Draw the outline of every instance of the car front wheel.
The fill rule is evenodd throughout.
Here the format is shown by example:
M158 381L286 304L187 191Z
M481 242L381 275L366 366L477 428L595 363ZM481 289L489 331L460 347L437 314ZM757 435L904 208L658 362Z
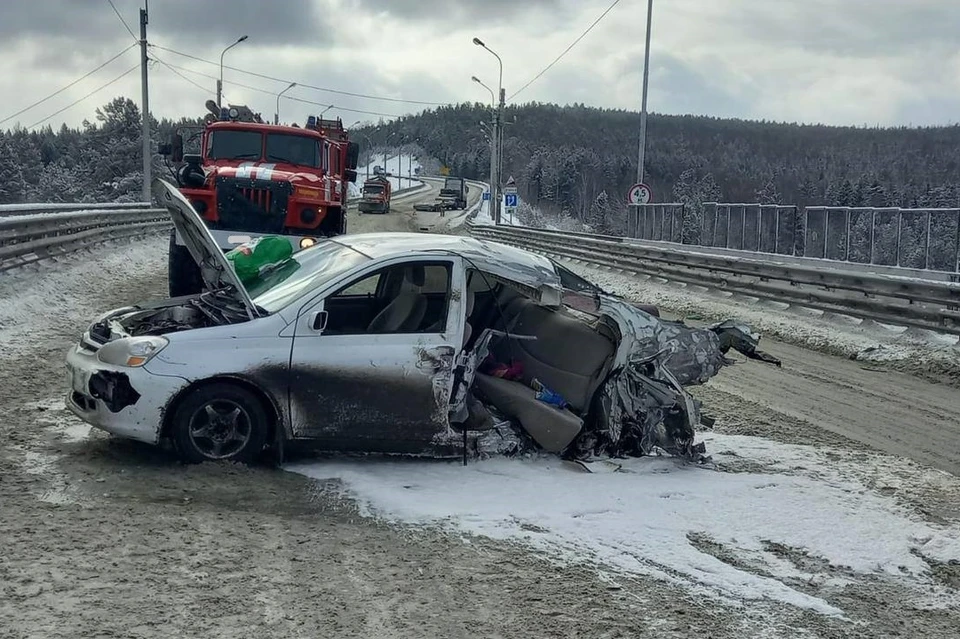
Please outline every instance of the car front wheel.
M249 391L234 384L218 382L195 389L186 396L176 409L171 422L171 435L181 459L188 463L223 460L245 462L253 461L263 450L267 436L269 417L259 398Z

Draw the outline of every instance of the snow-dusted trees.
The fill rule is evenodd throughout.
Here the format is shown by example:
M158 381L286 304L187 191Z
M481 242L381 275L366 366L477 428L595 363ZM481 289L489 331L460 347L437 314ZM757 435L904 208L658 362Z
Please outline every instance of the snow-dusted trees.
M138 106L130 99L119 97L96 109L94 122L85 121L80 129L74 129L63 125L55 131L49 126L33 132L17 129L0 133L0 203L35 202L77 202L138 201L141 197L142 172L141 117ZM153 162L154 174L165 175L163 160L156 152L158 142L167 140L176 127L184 124L197 125L201 120L184 118L177 122L166 120L152 122Z

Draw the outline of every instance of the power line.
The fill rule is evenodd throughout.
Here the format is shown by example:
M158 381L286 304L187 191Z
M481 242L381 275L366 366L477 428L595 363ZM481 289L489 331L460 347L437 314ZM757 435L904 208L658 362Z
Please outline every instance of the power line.
M139 44L139 40L132 30L126 22L120 13L112 0L107 0L107 1L123 25L137 44Z
M335 106L338 110L355 113L393 118L400 118L400 115L355 109L339 106ZM215 76L184 67L166 63L162 63L172 70L180 70L188 73L192 73L213 80L217 79ZM271 90L240 83L232 82L234 86L270 95L275 96L276 92ZM286 95L283 97L288 100L317 106L326 107L331 106L327 103L323 103Z
M516 96L527 88L542 76L559 61L575 46L617 5L621 0L614 0L610 6L570 45L555 59L534 77L508 98L508 100L512 100Z
M75 101L52 114L32 124L26 128L31 129L53 118L83 101L91 97L95 94L120 80L131 72L140 68L139 62L118 76L83 96Z
M167 63L154 54L153 59L154 59L173 73L189 83L207 93L210 93L209 87L205 87L189 78L179 71L174 66Z
M108 65L136 46L136 43L131 45L94 69L78 78L60 89L38 101L31 104L17 112L1 120L0 120L1 125L45 102L65 91L69 89Z
M356 93L312 85L297 81L299 87L325 92L372 100L430 106L444 106L450 103L445 103L411 100ZM218 63L155 44L149 46L180 56L219 67ZM225 65L224 68L273 81L289 84L293 81Z

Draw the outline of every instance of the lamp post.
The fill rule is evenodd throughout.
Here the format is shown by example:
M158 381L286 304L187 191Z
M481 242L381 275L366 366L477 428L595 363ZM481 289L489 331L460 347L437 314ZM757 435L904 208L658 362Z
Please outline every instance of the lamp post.
M490 135L491 150L490 151L490 178L491 200L491 207L492 204L494 189L493 185L496 179L496 172L497 162L499 159L499 155L495 140L495 136L491 130ZM492 110L496 108L496 98L492 89L475 76L472 76L471 80L484 88L490 93Z
M365 175L366 179L369 179L370 173L370 162L374 160L373 153L373 148L374 146L371 139L365 134L358 132L356 133L362 136L366 140L370 147L370 158L369 158L365 168ZM357 121L350 126L350 129L362 123L361 121ZM379 131L381 127L376 127L373 131Z
M503 72L502 60L499 55L488 47L479 38L474 37L472 43L485 49L497 59L499 67L498 93L499 103L494 112L494 165L491 188L491 197L493 205L493 219L497 225L500 221L500 197L501 191L500 187L502 166L500 166L499 155L502 117L505 99L502 80Z
M490 93L491 99L491 104L494 108L496 104L496 99L493 90L484 83L476 76L472 76L472 81L478 84L484 88Z
M322 118L323 114L328 110L334 107L332 104L328 106L321 111L319 115L319 118Z
M283 94L287 91L297 86L297 82L293 82L283 90L277 94L277 100L275 116L275 125L279 125L279 119L280 99Z
M222 98L223 70L223 59L226 52L233 47L248 39L248 35L244 35L223 50L220 57L220 74L217 83L217 106L220 107Z
M649 67L649 62L653 0L648 0L648 6L646 28L646 36L644 66L642 85L642 97L641 112L640 133L638 157L637 182L642 184L644 176L645 143L647 123L647 98Z

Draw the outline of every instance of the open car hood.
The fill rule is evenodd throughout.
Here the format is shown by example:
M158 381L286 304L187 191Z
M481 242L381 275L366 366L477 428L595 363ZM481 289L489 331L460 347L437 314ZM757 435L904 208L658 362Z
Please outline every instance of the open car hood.
M237 301L243 305L250 319L257 317L259 313L248 292L242 284L222 250L218 246L202 219L181 192L170 182L158 178L153 181L152 185L154 196L168 211L178 234L200 269L203 282L210 291L228 291Z

